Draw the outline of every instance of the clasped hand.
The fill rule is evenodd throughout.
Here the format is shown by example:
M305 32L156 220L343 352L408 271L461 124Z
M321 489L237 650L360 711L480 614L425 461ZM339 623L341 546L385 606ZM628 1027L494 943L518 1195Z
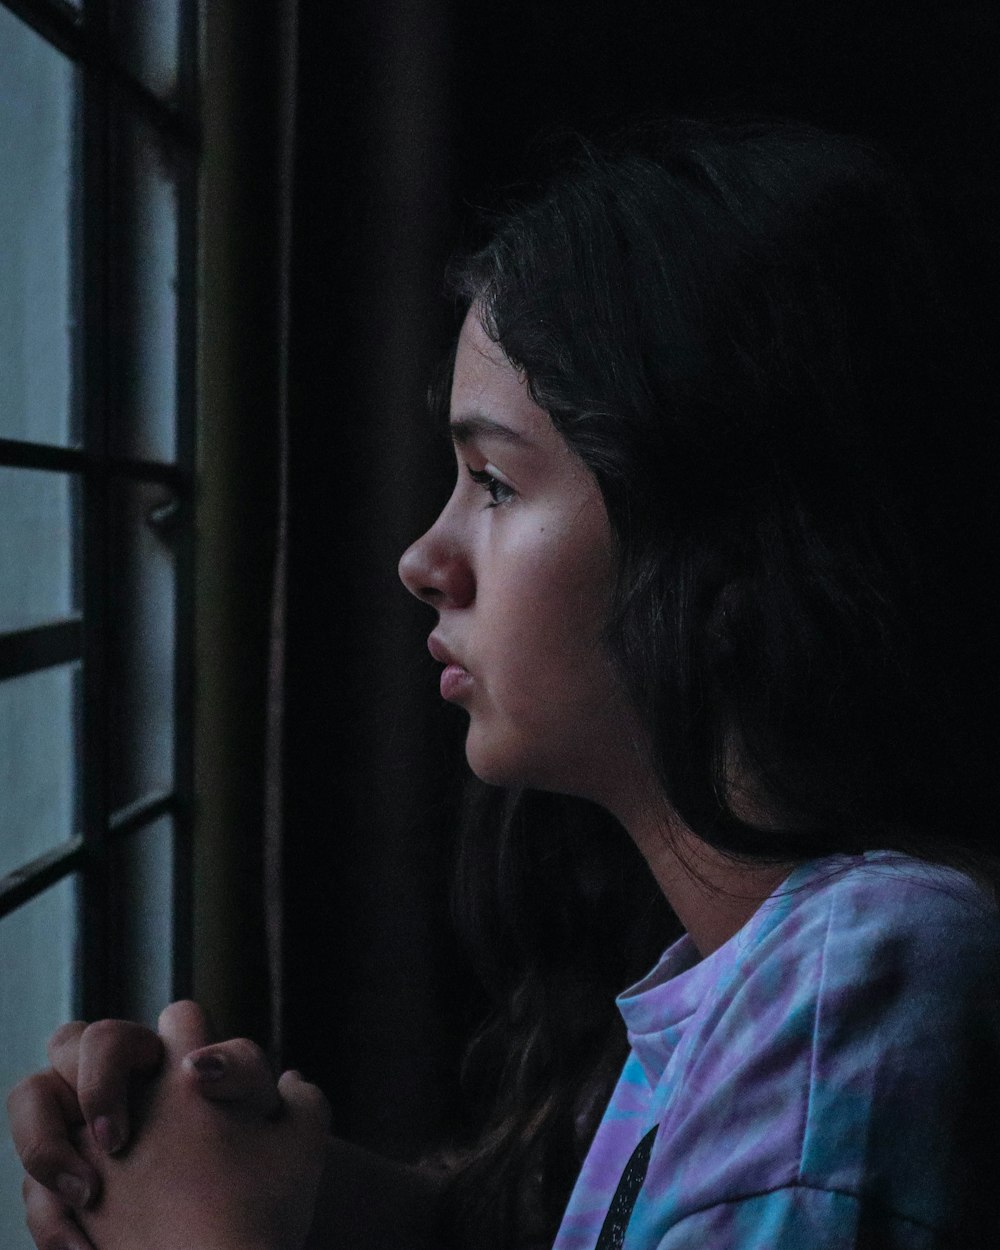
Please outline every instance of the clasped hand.
M40 1250L86 1250L82 1230L96 1250L298 1250L306 1240L328 1145L328 1105L319 1090L289 1071L276 1084L259 1048L241 1040L211 1047L203 1014L194 1003L177 1003L161 1015L159 1036L140 1026L116 1021L63 1026L49 1042L51 1069L23 1080L7 1098L12 1133L26 1171L24 1194L29 1228ZM132 1074L156 1074L137 1134L131 1142L126 1094Z

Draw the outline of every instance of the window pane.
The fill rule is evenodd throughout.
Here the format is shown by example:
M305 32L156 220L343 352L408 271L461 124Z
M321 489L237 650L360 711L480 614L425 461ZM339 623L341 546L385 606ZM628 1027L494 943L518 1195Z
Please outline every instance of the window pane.
M0 876L73 836L76 831L78 705L79 664L72 664L19 677L0 683L0 832Z
M169 537L157 520L173 501L168 489L152 484L118 481L111 496L111 531L112 535L109 678L112 743L111 790L113 808L118 809L157 791L172 789L173 775L175 595L175 561Z
M67 878L0 921L0 1086L5 1090L23 1076L46 1065L45 1042L55 1027L76 1016L77 912L77 879ZM20 1193L21 1172L7 1131L0 1134L0 1244L7 1250L30 1250L34 1246L25 1228Z
M74 546L77 532L78 484L70 475L31 469L0 468L0 633L51 622L69 615L75 608L74 575Z
M114 184L116 199L113 250L118 262L114 282L114 316L116 349L115 408L112 434L115 451L125 455L167 461L174 459L176 443L178 230L177 189L170 166L171 160L158 133L139 118L121 115L117 129Z
M115 904L114 946L122 955L117 971L120 978L114 1010L123 1017L155 1026L159 1012L172 1000L173 869L173 823L171 817L164 817L147 827L125 836L114 848L110 894Z
M126 67L161 98L175 98L178 70L180 27L180 0L142 0L141 4L133 0L115 0L112 6L114 34Z
M75 318L72 272L73 194L70 179L76 167L75 151L76 75L70 63L0 4L0 171L0 339L0 436L61 445L75 440L72 418L72 388Z

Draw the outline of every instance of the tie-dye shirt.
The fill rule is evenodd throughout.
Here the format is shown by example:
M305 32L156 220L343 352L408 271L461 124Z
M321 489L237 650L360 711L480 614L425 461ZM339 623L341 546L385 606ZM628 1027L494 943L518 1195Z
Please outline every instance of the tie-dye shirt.
M934 1250L947 1247L1000 1248L1000 926L994 901L962 874L888 852L817 860L797 868L736 935L702 961L686 935L669 949L652 972L618 999L632 1049L571 1196L553 1250L594 1250L624 1170L640 1141L657 1125L646 1174L629 1217L609 1220L601 1244L631 1250Z

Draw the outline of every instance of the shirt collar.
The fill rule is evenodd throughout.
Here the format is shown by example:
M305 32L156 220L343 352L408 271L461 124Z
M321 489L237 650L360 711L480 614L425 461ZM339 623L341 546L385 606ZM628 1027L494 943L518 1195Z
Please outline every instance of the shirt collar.
M801 863L784 879L738 931L703 959L687 933L671 945L648 974L623 992L616 1000L632 1047L651 1086L656 1084L683 1034L687 1022L707 999L720 992L737 976L749 951L790 913L802 896L797 889L835 859L837 863L854 857L837 856Z

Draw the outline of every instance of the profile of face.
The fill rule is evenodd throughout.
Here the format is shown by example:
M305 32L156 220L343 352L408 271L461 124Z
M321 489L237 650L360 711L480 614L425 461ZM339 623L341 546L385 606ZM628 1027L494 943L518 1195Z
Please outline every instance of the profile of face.
M414 595L437 610L439 619L428 645L435 658L445 664L441 694L462 706L471 717L465 750L472 770L492 784L521 784L604 800L622 777L628 707L599 639L607 610L613 568L611 530L598 483L529 394L524 379L485 332L474 309L467 315L458 342L451 399L451 424L458 474L452 495L434 525L405 552L398 567L402 581Z

